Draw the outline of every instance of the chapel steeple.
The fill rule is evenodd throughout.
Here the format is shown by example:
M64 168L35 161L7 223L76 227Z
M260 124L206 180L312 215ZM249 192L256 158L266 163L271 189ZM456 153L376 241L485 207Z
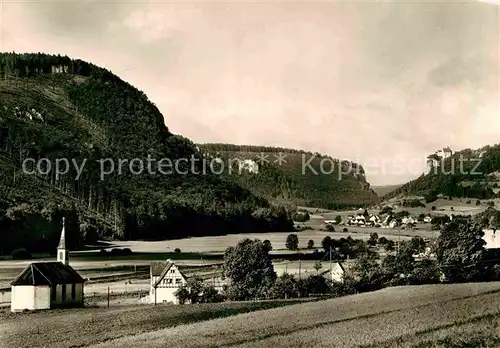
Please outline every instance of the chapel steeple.
M62 223L62 228L59 245L58 244L57 251L57 261L67 265L69 264L68 251L66 250L65 237L65 219L63 216Z

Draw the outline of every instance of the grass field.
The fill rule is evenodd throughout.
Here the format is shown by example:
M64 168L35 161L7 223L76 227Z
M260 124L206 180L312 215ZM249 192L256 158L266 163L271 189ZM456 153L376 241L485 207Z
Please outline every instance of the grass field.
M481 284L459 284L388 288L376 292L355 295L323 301L267 310L263 312L242 314L227 318L200 322L126 337L92 346L93 348L150 347L312 347L391 347L396 346L419 347L432 347L451 339L457 339L457 333L465 331L464 339L495 340L499 333L496 325L500 317L500 283L485 283ZM454 347L466 347L458 345Z
M12 314L7 312L0 312L0 348L49 347L53 348L62 347L83 347L111 340L125 336L136 335L141 333L215 318L226 317L231 315L293 304L300 301L271 301L254 303L248 302L211 304L183 305L140 305L105 308L90 308L67 310L55 310L40 312Z

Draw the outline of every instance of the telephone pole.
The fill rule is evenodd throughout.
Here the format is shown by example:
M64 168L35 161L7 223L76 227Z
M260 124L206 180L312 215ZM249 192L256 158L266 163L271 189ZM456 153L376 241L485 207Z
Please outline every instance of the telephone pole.
M333 283L332 266L332 246L330 246L329 256L330 262L330 275L332 286L333 288Z
M400 249L400 237L401 225L398 221L398 231L397 246L397 252L399 255Z

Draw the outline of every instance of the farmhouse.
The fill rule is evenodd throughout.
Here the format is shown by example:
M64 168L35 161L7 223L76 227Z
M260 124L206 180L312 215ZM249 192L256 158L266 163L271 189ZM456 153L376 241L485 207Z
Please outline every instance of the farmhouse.
M11 311L16 312L27 310L32 310L49 309L61 307L83 307L83 296L84 280L69 264L68 252L65 243L65 234L64 217L63 220L63 225L59 244L57 248L57 262L40 262L32 263L19 274L11 283Z
M171 303L178 304L175 294L179 287L187 283L187 277L172 261L168 260L165 262L152 262L150 268L150 303Z
M484 234L483 239L486 242L485 247L487 249L495 249L500 248L500 231L497 231L493 229L485 229L483 230Z
M322 271L322 276L326 278L328 281L339 282L343 282L344 280L344 274L346 273L346 269L344 265L340 262L333 262L331 266L331 270L329 269L323 272Z

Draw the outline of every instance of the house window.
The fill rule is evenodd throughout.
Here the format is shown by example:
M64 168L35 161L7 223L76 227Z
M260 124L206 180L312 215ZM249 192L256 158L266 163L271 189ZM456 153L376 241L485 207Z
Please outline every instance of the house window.
M180 277L179 279L178 277L176 280L176 283L180 283L181 281Z
M66 284L63 284L62 287L62 300L64 301L66 298Z
M51 300L54 301L56 300L56 293L57 285L53 285L51 288Z
M168 283L172 284L170 283L172 283L172 279L168 279Z
M175 273L175 270L171 270L171 273Z
M62 260L64 258L63 255L64 255L62 250L59 254L59 258Z
M74 300L76 299L76 285L74 282L71 286L71 299Z

